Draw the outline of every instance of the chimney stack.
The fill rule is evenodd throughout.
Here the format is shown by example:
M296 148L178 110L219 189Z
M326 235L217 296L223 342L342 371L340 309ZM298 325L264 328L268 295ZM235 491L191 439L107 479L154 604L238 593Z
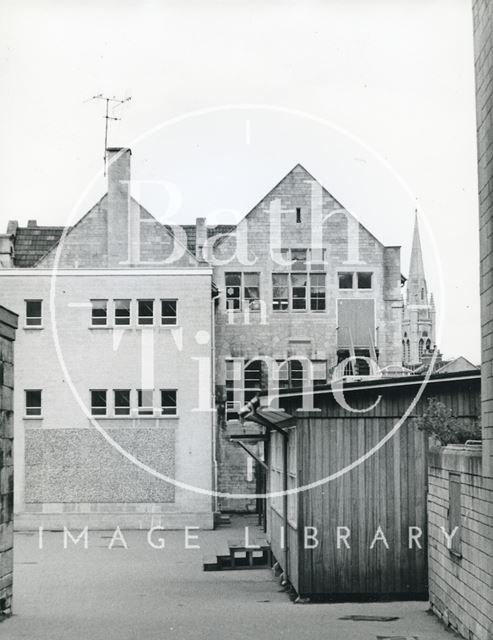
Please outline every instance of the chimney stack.
M204 261L203 248L206 243L207 239L207 235L206 218L202 217L196 219L196 233L195 254L198 260Z
M127 148L107 148L108 197L107 220L107 264L111 267L119 267L129 263L130 241L129 235L130 173L131 150Z

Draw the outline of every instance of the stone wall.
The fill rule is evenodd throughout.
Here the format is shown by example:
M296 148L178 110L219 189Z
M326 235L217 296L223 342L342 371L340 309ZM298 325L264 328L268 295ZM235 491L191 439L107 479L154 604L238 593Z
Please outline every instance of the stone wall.
M431 452L429 466L428 522L429 576L430 603L433 610L445 623L468 640L491 640L493 632L493 613L491 605L493 598L492 572L493 560L493 488L491 480L482 476L481 453L458 448L454 449L447 448ZM450 534L459 525L451 550L447 547L443 530ZM453 480L458 481L460 488L455 487L455 495L451 495L450 487ZM456 508L459 515L458 521L453 517Z
M0 305L0 619L11 614L13 577L13 513L14 491L13 457L12 453L13 443L13 392L14 380L13 369L14 353L13 344L17 322L17 317Z

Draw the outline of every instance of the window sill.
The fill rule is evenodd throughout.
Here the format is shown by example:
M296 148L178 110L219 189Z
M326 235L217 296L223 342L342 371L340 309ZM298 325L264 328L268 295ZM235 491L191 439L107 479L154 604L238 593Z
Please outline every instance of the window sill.
M43 330L45 326L41 325L24 325L23 328L25 330Z
M23 418L23 420L43 420L44 417L42 415L38 416L28 416L24 415Z
M167 416L159 415L103 415L105 416L97 415L91 415L91 418L95 419L112 420L120 420L124 421L135 420L164 420L173 419L171 420L179 419L180 415L165 415Z
M91 330L108 330L113 329L113 327L108 325L90 325L88 328Z

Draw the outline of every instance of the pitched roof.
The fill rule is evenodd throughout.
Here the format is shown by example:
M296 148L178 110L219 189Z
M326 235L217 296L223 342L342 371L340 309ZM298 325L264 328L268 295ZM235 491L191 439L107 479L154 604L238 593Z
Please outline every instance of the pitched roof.
M30 227L18 227L15 235L14 246L14 266L27 268L33 266L57 244L61 237L65 227L44 227L32 226Z

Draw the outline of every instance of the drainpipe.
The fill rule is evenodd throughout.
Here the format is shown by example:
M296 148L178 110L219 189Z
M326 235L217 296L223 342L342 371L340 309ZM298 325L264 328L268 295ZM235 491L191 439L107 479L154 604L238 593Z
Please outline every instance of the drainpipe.
M284 432L283 437L283 506L284 540L284 567L285 581L289 582L289 573L288 568L289 558L288 535L288 497L287 493L288 489L288 434Z
M213 489L214 493L213 502L213 511L215 514L218 510L218 498L216 494L218 486L218 470L217 453L216 449L217 443L216 433L217 425L217 415L215 398L216 388L215 359L215 302L219 295L219 290L211 299L211 404L212 402L211 411L212 445L213 479Z

